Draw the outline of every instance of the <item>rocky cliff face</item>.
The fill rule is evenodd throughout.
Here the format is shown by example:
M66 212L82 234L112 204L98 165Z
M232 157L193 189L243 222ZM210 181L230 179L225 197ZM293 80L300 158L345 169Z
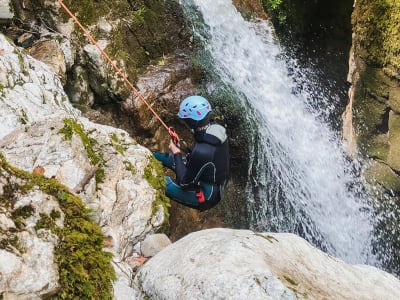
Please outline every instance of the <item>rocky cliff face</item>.
M346 265L325 256L294 236L264 235L250 232L214 231L194 235L148 262L132 282L136 270L145 260L140 243L160 228L168 217L168 202L163 193L163 174L156 162L152 160L150 151L137 143L131 136L136 136L148 146L161 149L168 140L156 120L107 65L98 52L67 17L57 1L10 1L18 18L13 25L5 24L2 30L19 46L16 47L0 34L0 151L3 155L0 165L0 299L38 299L56 295L62 297L133 299L154 295L174 299L179 295L186 295L190 298L199 295L235 296L248 291L258 297L280 296L289 298L318 298L322 295L342 294L352 299L362 296L330 287L331 281L340 282L347 287L365 286L377 279L385 288L373 294L383 298L398 297L398 280L375 269L368 269L368 279L354 281L366 269ZM104 50L109 53L166 121L173 121L175 113L168 108L176 105L180 99L196 91L201 73L188 63L189 38L177 1L149 1L105 1L64 1L90 30ZM339 277L327 276L315 286L308 283L314 281L315 275L299 271L309 268L315 258L340 273ZM262 16L256 1L236 1L246 16L253 17L252 10ZM216 283L206 278L200 283L192 280L216 271L221 275ZM204 258L203 253L215 246L215 255L207 255L208 263L196 264ZM92 122L82 115L88 115L94 120L126 129L122 130ZM292 249L299 258L309 254L309 260L297 260L289 253ZM186 254L183 264L174 264L182 258L182 253ZM82 112L74 108L71 102L77 107L86 107ZM260 264L268 273L258 272ZM108 110L104 104L112 104L113 110ZM11 12L0 18L9 20ZM201 223L197 214L189 222L196 220ZM227 257L227 264L218 264ZM194 231L200 228L195 226L188 229ZM167 279L173 280L173 289ZM187 216L193 212L183 211Z
M0 79L1 92L0 99L1 133L0 150L2 154L0 183L1 191L0 217L2 262L0 267L2 275L0 280L1 294L4 298L35 299L55 294L62 298L66 295L87 298L112 298L111 279L117 274L114 297L122 299L133 296L134 292L128 285L133 270L127 263L141 252L133 248L150 233L160 228L166 219L169 202L163 193L165 184L161 168L154 160L150 151L139 145L123 130L92 123L72 107L57 75L46 65L25 54L23 50L10 44L4 36L0 34L0 67L2 75ZM110 266L112 256L115 270Z
M400 63L399 57L400 43L398 38L400 30L400 4L396 1L374 1L356 0L352 16L353 38L348 81L352 84L349 91L349 102L344 115L344 139L348 142L350 154L358 151L371 160L365 173L367 179L372 185L382 187L383 191L377 195L378 200L374 205L378 215L376 228L379 241L376 248L381 248L390 253L389 257L380 257L383 264L390 270L399 274L400 259L398 234L400 226L398 215L400 204L400 109L399 105L400 101L399 71Z
M400 30L399 19L400 6L398 2L366 1L356 1L352 17L353 31L353 44L351 54L349 80L352 84L350 91L350 102L348 108L349 114L345 114L345 119L352 118L352 127L348 128L345 138L350 144L355 143L361 152L374 160L367 177L373 182L377 182L398 196L400 191L400 149L399 129L400 121L400 112L399 59L398 55L400 47L398 36Z

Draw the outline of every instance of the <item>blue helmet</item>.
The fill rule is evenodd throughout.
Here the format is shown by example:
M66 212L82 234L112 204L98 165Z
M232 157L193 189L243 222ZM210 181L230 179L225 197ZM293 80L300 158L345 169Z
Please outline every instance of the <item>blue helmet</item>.
M186 98L185 98L180 105L178 115L179 118L184 119L192 119L196 121L199 121L204 119L208 114L211 110L211 106L207 99L203 97L199 96L190 96Z

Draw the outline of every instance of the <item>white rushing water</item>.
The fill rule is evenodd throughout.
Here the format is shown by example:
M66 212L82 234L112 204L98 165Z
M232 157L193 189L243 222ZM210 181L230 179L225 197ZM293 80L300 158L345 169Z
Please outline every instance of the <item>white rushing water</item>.
M249 208L252 213L251 222L253 229L297 232L310 241L332 254L352 263L371 263L373 259L370 248L372 227L366 198L359 187L360 181L351 171L351 166L342 151L340 143L332 130L317 118L318 112L312 111L307 106L309 94L293 94L294 82L288 73L288 66L279 56L281 52L273 37L273 30L264 22L262 26L263 35L257 34L254 26L244 21L229 0L182 0L181 4L192 22L194 30L203 41L204 46L213 59L215 69L222 81L233 88L238 94L243 95L242 104L248 112L249 105L254 112L252 119L259 124L258 141L253 150L254 156L249 158L253 164L249 174L248 194Z

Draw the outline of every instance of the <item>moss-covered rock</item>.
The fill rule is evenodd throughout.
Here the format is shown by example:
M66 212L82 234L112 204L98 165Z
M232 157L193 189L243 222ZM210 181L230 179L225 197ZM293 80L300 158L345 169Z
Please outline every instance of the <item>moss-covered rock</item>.
M400 180L392 170L399 171L400 163L398 150L400 146L399 139L400 126L396 112L400 111L400 89L398 84L400 65L399 53L400 49L400 2L384 0L361 0L356 2L352 16L353 34L353 48L356 68L359 76L353 78L354 96L353 102L354 124L356 131L358 146L365 155L382 160L385 164L386 176L382 176L382 170L377 170L380 183L386 187L396 186L395 180Z
M400 172L400 114L395 113L392 111L389 116L389 139L390 149L388 155L388 163L392 169L397 170L395 171Z
M104 237L100 227L91 220L88 211L79 197L71 194L67 188L54 179L48 179L40 175L31 174L9 165L2 154L0 154L0 174L2 191L0 205L2 211L6 210L13 219L19 231L25 231L25 235L36 235L38 239L48 240L47 235L43 233L43 229L49 231L59 238L55 250L55 262L58 266L59 288L51 293L51 299L112 299L113 292L112 287L112 282L115 278L114 270L111 264L112 254L103 250L103 243ZM13 204L26 195L35 190L47 194L47 201L54 200L58 202L59 211L53 210L49 213L36 213L35 202L15 209ZM0 247L14 253L18 251L24 251L23 245L18 246L18 233L10 230L7 234L7 243L1 243ZM27 230L27 220L36 214L41 217L36 220L34 228ZM57 221L61 216L61 212L63 217L63 224L59 225ZM6 189L5 180L12 188ZM8 290L11 293L19 291L13 291L11 285ZM54 286L54 282L48 284ZM25 293L30 292L26 289ZM5 190L9 192L4 194ZM30 279L34 281L35 277Z
M377 161L373 161L369 167L366 170L364 174L367 181L371 184L378 184L382 186L386 189L395 192L400 192L400 178L387 164Z
M399 78L400 62L400 56L398 55L400 50L400 2L389 0L357 0L352 17L353 31L353 44L355 48L355 52L363 58L368 64L376 66L377 65L383 67L386 74L392 77Z
M392 110L397 113L400 113L400 87L392 87L389 92L389 105Z

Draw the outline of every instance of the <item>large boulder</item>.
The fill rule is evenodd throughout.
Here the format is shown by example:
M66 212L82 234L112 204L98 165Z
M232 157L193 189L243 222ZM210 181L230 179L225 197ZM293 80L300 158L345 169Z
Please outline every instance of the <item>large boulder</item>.
M220 229L211 229L192 233L164 249L146 263L135 276L135 284L141 299L331 299L400 299L400 281L393 276L373 267L361 265L350 265L340 260L330 256L315 248L303 239L295 235L286 233L257 233L246 230Z

